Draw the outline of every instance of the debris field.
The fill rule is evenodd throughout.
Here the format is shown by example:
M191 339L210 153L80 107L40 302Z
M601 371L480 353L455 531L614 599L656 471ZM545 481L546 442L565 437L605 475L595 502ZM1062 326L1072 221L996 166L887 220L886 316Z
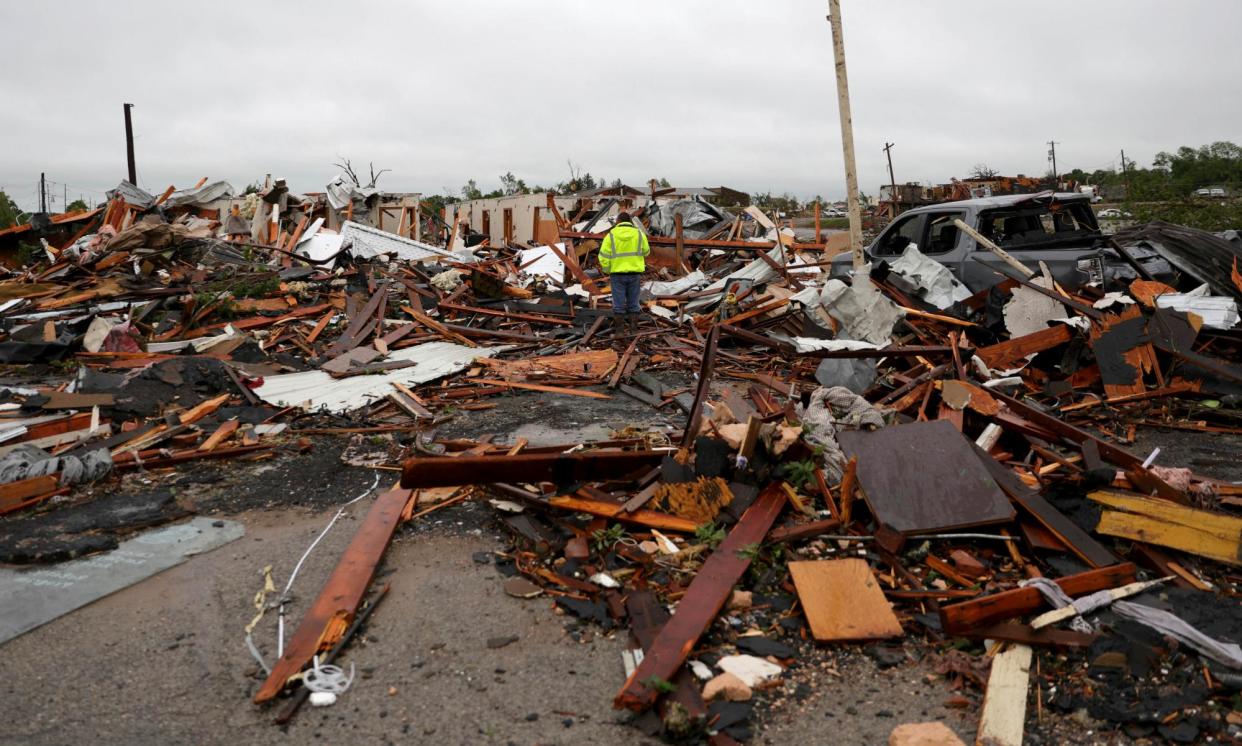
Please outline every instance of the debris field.
M978 743L1019 744L1053 719L1084 711L1103 733L1181 743L1242 738L1236 705L1242 686L1242 486L1131 446L1145 430L1224 438L1242 434L1239 238L1160 223L1133 227L1108 240L1128 270L1070 288L980 236L980 246L1000 258L992 285L973 293L916 245L843 278L829 275L836 234L800 242L790 227L752 207L735 215L698 200L664 195L586 198L567 216L548 198L558 241L500 244L405 205L394 233L365 219L370 194L295 195L277 181L234 212L210 207L226 190L205 183L156 197L124 182L101 209L55 220L30 261L6 260L0 287L4 384L0 409L0 583L15 600L0 627L4 641L243 535L243 524L198 514L168 484L197 462L272 463L346 444L341 461L378 471L374 486L329 501L324 530L353 532L328 579L298 616L285 613L293 578L266 577L236 636L259 664L246 697L279 725L308 707L344 703L368 682L349 673L350 644L394 591L377 573L395 534L467 506L485 507L510 541L482 560L502 572L506 597L555 608L577 631L627 639L611 700L640 736L718 744L761 740L756 706L825 649L861 649L896 666L916 658L934 666L975 721ZM523 392L570 400L585 421L602 401L626 397L670 424L620 428L599 439L551 444L443 435ZM594 258L603 235L623 207L652 239L640 325L632 335L613 327L608 282ZM894 723L890 743L957 743L944 722ZM119 488L125 475L147 474L157 489L141 496ZM1137 256L1161 256L1172 272L1157 280ZM57 573L94 578L91 589L53 581ZM124 574L97 563L132 553ZM138 548L192 543L165 556Z

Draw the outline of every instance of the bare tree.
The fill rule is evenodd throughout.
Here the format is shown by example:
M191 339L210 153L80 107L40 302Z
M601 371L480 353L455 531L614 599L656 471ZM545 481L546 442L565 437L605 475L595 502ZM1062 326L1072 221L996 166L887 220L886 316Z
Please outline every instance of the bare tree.
M999 176L999 172L991 168L987 164L981 163L976 163L973 167L970 173L970 178L974 179L985 180L995 179Z
M373 162L369 162L370 180L364 187L359 177L353 168L350 159L341 157L342 162L333 164L338 167L355 186L361 188L375 188L378 178L384 173L390 171L390 169L381 169L378 173L374 168Z

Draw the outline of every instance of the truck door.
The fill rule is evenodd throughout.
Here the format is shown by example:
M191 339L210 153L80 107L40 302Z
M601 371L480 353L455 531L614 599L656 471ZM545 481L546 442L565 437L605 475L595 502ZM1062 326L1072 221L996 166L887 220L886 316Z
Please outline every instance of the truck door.
M877 239L871 246L868 253L876 259L894 259L900 256L908 245L912 243L918 244L922 238L922 230L924 223L925 213L913 213L899 216Z
M960 210L945 210L947 211L928 212L921 239L918 244L921 253L936 260L951 270L955 276L960 276L961 266L965 250L958 247L962 244L960 232L954 221L958 219L964 219L965 212Z

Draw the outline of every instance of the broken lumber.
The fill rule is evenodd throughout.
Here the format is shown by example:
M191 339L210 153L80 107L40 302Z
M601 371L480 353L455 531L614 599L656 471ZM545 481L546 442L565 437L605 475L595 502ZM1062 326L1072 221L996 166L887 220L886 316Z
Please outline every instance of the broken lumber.
M1038 590L1028 587L1020 587L940 608L940 618L944 632L951 634L959 634L1035 612L1044 607L1046 603ZM1134 563L1125 563L1060 578L1054 580L1068 596L1074 597L1134 581L1136 569Z
M1016 644L1006 648L993 659L975 744L983 746L1021 746L1023 742L1026 703L1030 677L1030 668L1033 650L1028 645Z
M1213 559L1233 565L1242 565L1242 518L1180 505L1167 500L1133 495L1112 491L1096 491L1088 494L1089 499L1116 509L1103 511L1096 531L1101 534L1154 544Z
M750 565L750 556L745 550L761 543L784 506L786 493L777 485L771 483L760 495L724 540L703 564L681 600L671 620L662 627L641 662L630 675L614 701L614 707L640 711L652 706L659 693L656 682L672 680L701 636L710 625L731 594L734 585Z
M418 488L506 482L531 482L550 481L560 484L623 478L637 471L658 465L665 454L653 451L624 452L603 450L595 452L567 454L536 454L528 453L510 456L416 457L404 462L401 485L406 488Z
M402 512L413 492L408 489L394 489L379 495L330 576L289 641L284 654L276 663L254 698L256 704L270 701L283 689L289 678L299 673L318 652L331 648L348 628L355 615L380 561L389 544Z
M852 559L789 562L789 570L815 640L820 642L869 640L901 636L903 632L895 614L880 588L868 563L861 559Z

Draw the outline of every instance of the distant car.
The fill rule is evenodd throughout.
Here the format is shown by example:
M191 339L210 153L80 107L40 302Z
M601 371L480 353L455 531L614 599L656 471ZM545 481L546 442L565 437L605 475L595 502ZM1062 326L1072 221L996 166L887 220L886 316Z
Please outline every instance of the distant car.
M1210 188L1202 188L1198 189L1194 192L1195 196L1204 197L1218 197L1222 198L1226 196L1225 188L1219 187L1212 187Z
M831 208L826 210L822 213L824 217L834 218L847 217L847 213L843 211L833 208Z
M1110 208L1099 211L1096 217L1107 219L1132 218L1134 216L1130 213L1116 208Z
M902 213L863 251L868 261L895 261L911 243L917 245L920 252L948 268L972 292L979 292L1006 279L991 267L1002 261L961 230L954 221L958 218L1031 268L1046 262L1056 281L1070 290L1112 276L1124 277L1135 274L1128 264L1109 246L1099 228L1087 194L1067 193L999 196L944 203L917 208ZM1168 265L1155 254L1141 256L1131 253L1156 278L1171 281ZM851 259L848 253L833 258L830 271L832 277L846 278L852 273ZM1117 209L1119 216L1129 215Z

